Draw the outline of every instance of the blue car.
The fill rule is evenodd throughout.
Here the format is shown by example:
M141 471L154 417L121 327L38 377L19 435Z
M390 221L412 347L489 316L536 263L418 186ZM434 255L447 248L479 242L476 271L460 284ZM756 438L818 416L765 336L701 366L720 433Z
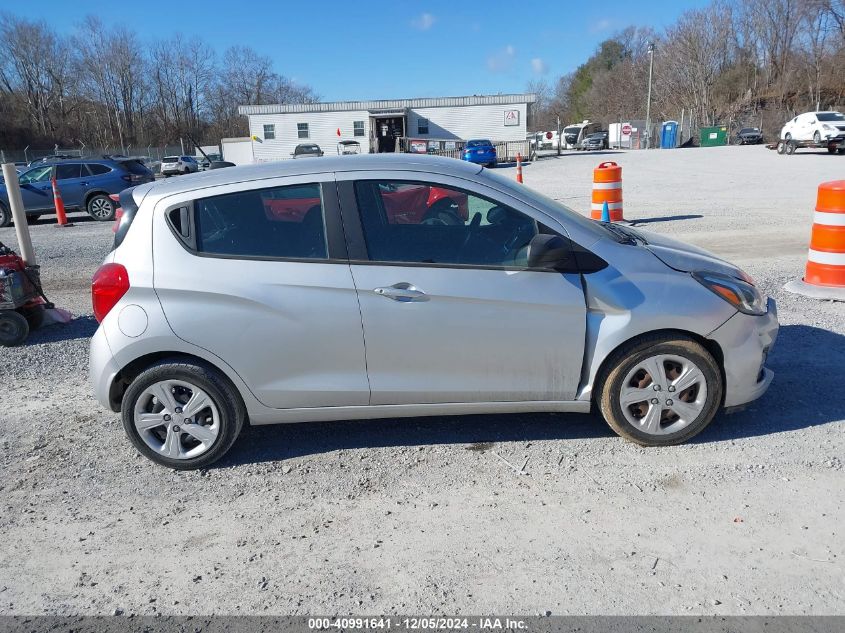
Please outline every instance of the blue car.
M116 205L109 195L119 193L126 188L153 181L155 176L141 161L129 158L81 158L49 163L42 163L31 167L20 174L19 179L22 197L28 220L33 221L43 214L55 213L51 182L52 177L56 178L58 188L67 211L84 211L97 221L111 221L115 217ZM0 227L9 226L12 221L8 193L5 184L0 184Z
M497 154L495 148L490 140L480 139L467 140L463 154L463 160L491 167L495 167L497 160Z

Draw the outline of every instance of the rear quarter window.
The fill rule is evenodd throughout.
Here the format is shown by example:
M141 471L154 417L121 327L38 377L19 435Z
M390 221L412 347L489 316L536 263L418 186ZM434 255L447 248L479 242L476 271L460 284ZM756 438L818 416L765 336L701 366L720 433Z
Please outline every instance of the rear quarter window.
M87 164L88 169L92 175L102 175L110 172L112 170L107 166L102 164L96 163L98 164Z
M120 161L119 166L130 173L140 175L147 175L151 173L149 169L145 165L139 161L133 160L126 161Z

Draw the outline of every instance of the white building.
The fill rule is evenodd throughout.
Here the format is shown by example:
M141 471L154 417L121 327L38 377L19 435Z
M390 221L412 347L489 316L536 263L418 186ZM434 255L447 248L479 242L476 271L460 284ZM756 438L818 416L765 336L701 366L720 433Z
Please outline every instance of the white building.
M530 105L537 100L534 94L510 94L454 97L277 105L239 105L239 113L248 116L254 161L264 161L290 158L297 144L317 143L326 155L338 154L338 141L359 141L361 153L395 151L400 148L410 151L424 151L429 148L449 151L467 139L482 138L496 141L525 141Z

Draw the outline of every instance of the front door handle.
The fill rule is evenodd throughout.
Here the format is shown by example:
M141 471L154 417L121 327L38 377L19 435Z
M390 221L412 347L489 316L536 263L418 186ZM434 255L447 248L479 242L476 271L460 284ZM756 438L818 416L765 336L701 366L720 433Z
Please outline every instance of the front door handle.
M411 284L406 282L400 282L392 286L375 288L374 292L379 295L400 302L413 302L428 301L429 297L423 291Z

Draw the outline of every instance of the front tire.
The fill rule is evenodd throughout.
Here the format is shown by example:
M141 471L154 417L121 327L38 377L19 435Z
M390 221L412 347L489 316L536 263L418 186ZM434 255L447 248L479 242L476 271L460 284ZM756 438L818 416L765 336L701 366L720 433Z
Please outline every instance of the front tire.
M815 131L813 136L813 140L815 144L820 144L821 140L821 137L819 131Z
M108 195L98 194L93 196L88 200L87 207L88 214L95 220L103 222L112 221L115 215L115 205Z
M673 336L653 335L644 337L623 347L610 359L597 396L599 408L605 420L617 434L642 446L665 446L683 443L698 434L712 421L722 402L723 384L720 370L713 356L695 340L681 335Z
M122 420L126 434L139 452L155 463L178 470L188 470L206 467L221 458L237 439L246 418L245 408L237 391L226 378L215 369L207 365L165 360L151 367L135 378L125 393L122 404Z

